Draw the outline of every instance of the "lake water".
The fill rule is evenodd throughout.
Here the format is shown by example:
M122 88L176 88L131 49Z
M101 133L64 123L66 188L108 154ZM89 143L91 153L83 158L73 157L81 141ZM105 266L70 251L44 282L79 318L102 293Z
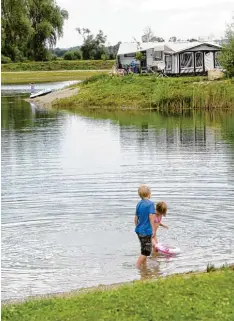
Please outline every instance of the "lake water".
M152 277L193 270L204 270L209 262L218 266L234 262L233 241L234 225L234 114L192 114L188 116L172 117L157 114L136 116L123 114L101 115L101 117L92 117L53 110L47 111L25 102L21 96L9 95L2 100L2 299L14 299L35 295L65 291L103 284L108 284ZM160 256L150 260L146 270L139 272L134 266L139 253L139 246L133 223L136 204L138 200L137 190L139 183L148 183L152 189L152 199L156 202L164 199L168 204L169 210L164 222L170 226L168 231L161 229L159 233L159 239L166 244L175 245L181 247L181 254L175 257Z

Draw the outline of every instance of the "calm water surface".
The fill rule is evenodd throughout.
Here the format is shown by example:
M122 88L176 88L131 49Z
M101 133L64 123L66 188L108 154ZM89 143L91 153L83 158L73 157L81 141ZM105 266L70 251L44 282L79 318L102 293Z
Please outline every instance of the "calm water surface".
M113 120L87 117L59 111L47 111L25 102L20 96L2 97L2 299L19 298L33 295L64 291L102 284L107 284L186 271L204 269L209 262L217 266L234 262L233 241L234 223L234 115L192 115L188 117L168 117L159 115L132 117L112 115ZM176 257L160 257L151 259L147 270L140 273L135 269L135 262L139 253L139 245L134 230L133 221L136 202L138 201L137 188L140 183L148 183L152 188L154 201L165 200L169 207L168 215L164 221L169 225L169 231L160 230L159 237L162 242L181 247L182 253Z

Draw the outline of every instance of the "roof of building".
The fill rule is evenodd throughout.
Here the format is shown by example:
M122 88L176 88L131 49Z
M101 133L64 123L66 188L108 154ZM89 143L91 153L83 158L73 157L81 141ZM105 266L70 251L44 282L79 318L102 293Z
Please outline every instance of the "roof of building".
M183 51L194 48L201 45L206 45L218 48L221 48L221 46L215 43L207 42L200 42L196 41L198 42L158 42L138 43L134 42L128 43L121 43L119 47L118 54L119 55L133 53L139 51L143 51L149 49L154 49L154 51L169 51L172 53L182 52Z
M201 42L197 41L195 42L168 42L167 45L169 47L173 50L174 53L179 52L190 49L203 45L206 45L218 48L220 48L222 47L214 43L208 42Z

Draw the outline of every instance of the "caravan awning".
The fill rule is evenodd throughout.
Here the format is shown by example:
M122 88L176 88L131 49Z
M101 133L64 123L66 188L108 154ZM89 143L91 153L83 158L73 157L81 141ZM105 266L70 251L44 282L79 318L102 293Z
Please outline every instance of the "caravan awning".
M165 49L165 45L163 44L157 44L153 49L153 51L164 51Z

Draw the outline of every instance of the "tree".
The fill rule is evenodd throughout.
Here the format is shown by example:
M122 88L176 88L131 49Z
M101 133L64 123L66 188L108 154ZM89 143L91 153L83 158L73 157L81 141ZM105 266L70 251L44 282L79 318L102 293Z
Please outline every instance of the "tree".
M219 61L221 65L226 71L228 77L230 77L234 76L234 17L233 15L232 21L228 26L226 32L226 36L228 40L227 44L224 44L221 52L218 58Z
M151 27L149 26L147 26L143 31L142 42L150 42L153 37L154 37L154 33Z
M164 42L165 40L161 37L155 36L153 30L152 32L152 28L150 26L146 27L143 31L142 42Z
M64 20L68 18L68 13L66 10L62 9L52 0L29 0L29 18L32 24L33 32L29 42L29 55L35 60L45 60L47 52L47 46L51 47L55 45L57 41L57 39L61 37L63 33L63 28Z
M141 63L144 59L144 57L143 53L139 51L140 52L136 52L135 59L140 62L140 73L141 71Z
M191 38L186 40L189 42L197 42L198 40L194 38Z
M105 45L107 37L102 30L99 30L98 34L95 36L92 34L88 28L75 28L78 32L83 38L83 43L81 47L81 51L82 53L83 59L87 60L88 59L101 59L101 57L107 57L108 53L105 47Z
M51 50L53 54L54 54L58 57L63 57L68 50L69 49L56 48Z
M121 43L122 42L118 42L116 45L112 46L107 46L106 49L109 55L109 59L115 59L117 55L119 48L119 47Z
M169 42L176 42L177 41L177 37L173 36L169 38Z
M13 61L18 60L22 60L25 55L25 49L26 51L28 41L33 31L31 24L28 18L28 14L26 2L25 0L2 0L1 15L2 25L1 23L2 41L2 54L8 57Z
M64 20L68 18L68 14L66 10L64 10L57 6L54 0L3 0L1 12L2 20L2 24L1 28L2 32L2 51L3 55L10 57L13 61L22 60L26 57L31 59L40 60L46 60L49 53L48 48L54 46L58 38L62 36Z
M154 42L165 42L165 40L161 37L153 36L155 37L151 38L151 41Z

